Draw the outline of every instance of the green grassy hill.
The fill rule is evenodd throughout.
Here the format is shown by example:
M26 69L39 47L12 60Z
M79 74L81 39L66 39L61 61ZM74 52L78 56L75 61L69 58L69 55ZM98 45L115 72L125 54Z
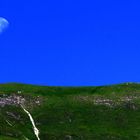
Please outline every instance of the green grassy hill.
M26 108L32 115L35 121L36 125L40 132L40 139L43 140L140 140L140 85L135 83L127 83L115 85L108 86L90 87L56 87L28 85L24 84L10 83L8 84L1 84L0 87L0 140L26 140L27 138L30 140L36 140L32 127L32 125L27 115L16 101L17 98L24 99L24 104Z

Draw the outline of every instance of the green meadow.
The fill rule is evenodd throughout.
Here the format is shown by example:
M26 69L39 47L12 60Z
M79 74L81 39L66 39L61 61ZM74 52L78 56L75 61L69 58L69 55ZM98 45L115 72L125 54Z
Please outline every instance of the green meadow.
M140 85L136 83L125 83L121 84L104 86L92 87L61 87L41 86L24 84L12 83L7 84L0 84L0 99L5 98L5 102L9 96L22 96L25 100L25 106L27 110L31 113L34 119L36 126L40 132L39 136L41 140L140 140ZM37 140L34 134L33 130L32 125L27 114L24 112L20 106L12 104L2 106L2 103L0 103L0 140Z

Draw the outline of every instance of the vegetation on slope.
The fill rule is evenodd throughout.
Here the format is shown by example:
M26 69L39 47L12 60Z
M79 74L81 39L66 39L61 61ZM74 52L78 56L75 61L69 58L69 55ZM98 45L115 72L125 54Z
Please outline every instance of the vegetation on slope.
M12 83L8 84L0 84L0 98L6 98L10 96L20 96L25 99L25 107L29 110L33 117L40 132L40 139L43 140L133 140L140 139L140 85L135 83L127 83L115 85L108 86L90 87L54 87L40 86L21 84ZM32 126L28 117L23 111L19 105L9 104L11 105L0 106L0 140L25 140L25 137L31 140L36 140L33 131Z

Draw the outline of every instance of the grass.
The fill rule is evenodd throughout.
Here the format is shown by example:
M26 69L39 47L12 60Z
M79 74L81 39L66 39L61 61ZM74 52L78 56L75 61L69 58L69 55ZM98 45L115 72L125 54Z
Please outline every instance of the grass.
M94 87L52 87L31 85L12 83L7 84L0 84L0 95L4 94L9 95L15 93L16 95L19 90L23 91L21 94L27 101L26 106L34 118L36 125L40 131L40 136L41 140L105 140L139 140L140 138L140 85L135 83L127 83L115 85ZM23 111L20 107L12 106L6 106L0 109L1 113L0 116L0 140L25 140L24 135L31 140L35 140L36 139L33 133L32 126L27 115ZM118 103L115 105L111 106L103 104L95 104L94 101L99 99L103 100L107 99L112 100L113 104ZM117 102L120 100L127 97L137 97L130 101L125 101ZM39 98L37 97L41 98L41 105L37 106L34 102L34 99ZM11 112L17 116L20 116L19 119L13 117L7 114L7 112ZM7 119L13 126L8 125L6 121Z

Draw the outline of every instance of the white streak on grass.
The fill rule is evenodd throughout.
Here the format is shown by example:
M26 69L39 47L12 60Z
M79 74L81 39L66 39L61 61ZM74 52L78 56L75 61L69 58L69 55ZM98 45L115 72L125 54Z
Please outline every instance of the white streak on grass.
M22 106L24 105L21 105L21 106L25 113L27 113L27 114L29 117L33 127L34 132L35 136L36 134L37 140L40 140L39 135L39 131L36 126L33 118L29 112Z
M13 126L7 119L6 121L8 125Z
M23 136L25 140L29 140L27 137Z

